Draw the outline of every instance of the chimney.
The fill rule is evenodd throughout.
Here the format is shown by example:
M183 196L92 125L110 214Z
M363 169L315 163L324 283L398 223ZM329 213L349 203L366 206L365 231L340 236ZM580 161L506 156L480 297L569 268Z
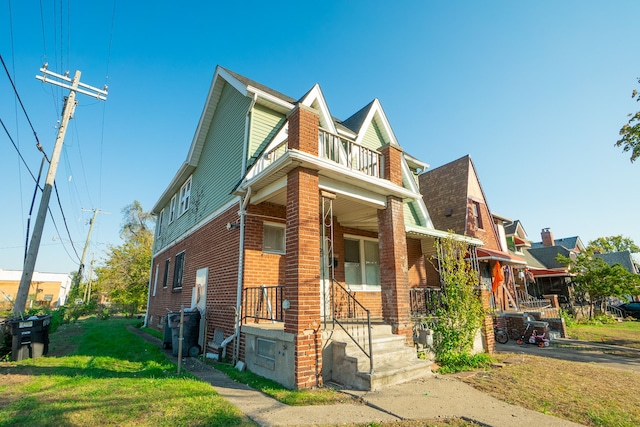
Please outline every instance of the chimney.
M544 247L554 246L554 240L553 235L549 228L543 228L541 232L542 242Z

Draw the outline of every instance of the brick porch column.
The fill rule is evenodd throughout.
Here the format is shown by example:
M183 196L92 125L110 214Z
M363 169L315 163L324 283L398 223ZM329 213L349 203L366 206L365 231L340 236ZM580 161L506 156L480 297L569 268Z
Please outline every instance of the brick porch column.
M316 171L298 167L287 175L285 298L290 301L290 307L285 313L285 331L294 335L294 361L295 365L294 380L297 389L308 388L322 384L322 338L320 310L320 212L319 179ZM289 120L289 149L296 149L318 155L318 116L310 109L300 106L291 113Z
M410 309L406 231L405 230L403 201L397 197L388 196L386 209L378 211L378 231L380 258L381 292L383 319L392 326L393 333L407 336L408 341L412 339L412 330ZM401 160L402 152L399 147L388 145L381 150L384 161L384 177L397 185L402 186L402 177Z
M486 312L486 313L481 326L481 330L484 342L485 349L489 354L493 354L495 351L495 337L493 327L493 317L490 313L490 298L491 292L484 286L480 284L479 297L481 300L483 308Z

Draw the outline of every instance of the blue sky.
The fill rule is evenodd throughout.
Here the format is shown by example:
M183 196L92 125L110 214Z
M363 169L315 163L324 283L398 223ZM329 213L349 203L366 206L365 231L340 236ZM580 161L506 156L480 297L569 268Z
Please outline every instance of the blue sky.
M186 157L217 63L297 99L319 82L334 117L345 119L375 98L379 98L400 143L407 152L436 167L470 153L492 212L521 221L532 240L540 240L540 229L550 227L556 237L580 236L585 243L598 237L622 234L640 244L639 198L637 191L640 163L630 164L628 155L613 146L627 115L640 107L630 96L640 72L638 51L640 1L562 1L438 1L216 2L34 1L2 1L0 8L0 51L47 155L51 155L65 91L34 79L44 61L56 72L81 70L83 83L98 87L110 86L106 103L79 94L79 103L68 131L56 181L71 238L81 255L91 214L82 210L98 209L112 213L98 216L86 262L94 255L98 263L108 244L120 244L121 208L137 199L149 211ZM21 269L28 212L35 185L5 132L0 128L0 176L4 206L0 213L0 269ZM32 172L37 173L41 157L35 147L35 139L3 69L0 73L0 116ZM35 270L49 272L69 272L77 269L78 259L70 245L55 195L50 204L60 235L48 217Z

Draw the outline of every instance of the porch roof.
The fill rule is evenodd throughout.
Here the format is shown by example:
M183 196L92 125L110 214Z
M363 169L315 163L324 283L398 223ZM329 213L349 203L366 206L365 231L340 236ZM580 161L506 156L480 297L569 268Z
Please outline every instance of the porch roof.
M509 264L527 265L527 261L522 258L500 251L493 250L485 248L478 248L477 251L478 260L493 260L498 261Z
M405 225L406 234L420 238L445 238L450 237L456 240L465 242L471 245L478 246L482 246L483 244L482 240L467 236L465 236L448 232L426 227L411 225Z

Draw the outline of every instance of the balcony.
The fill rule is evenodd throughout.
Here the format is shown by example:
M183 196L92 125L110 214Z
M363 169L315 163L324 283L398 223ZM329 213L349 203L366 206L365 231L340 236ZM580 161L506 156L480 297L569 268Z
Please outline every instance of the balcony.
M318 139L318 152L320 158L329 160L351 170L360 172L368 176L379 178L381 175L381 164L382 156L378 151L367 148L341 136L320 129ZM285 155L288 150L288 141L286 139L275 147L262 154L256 161L252 169L248 175L248 178L255 177Z
M379 178L381 174L380 164L381 162L381 154L375 150L369 149L347 139L320 129L319 134L319 156L332 161L353 170L358 171L370 176Z

